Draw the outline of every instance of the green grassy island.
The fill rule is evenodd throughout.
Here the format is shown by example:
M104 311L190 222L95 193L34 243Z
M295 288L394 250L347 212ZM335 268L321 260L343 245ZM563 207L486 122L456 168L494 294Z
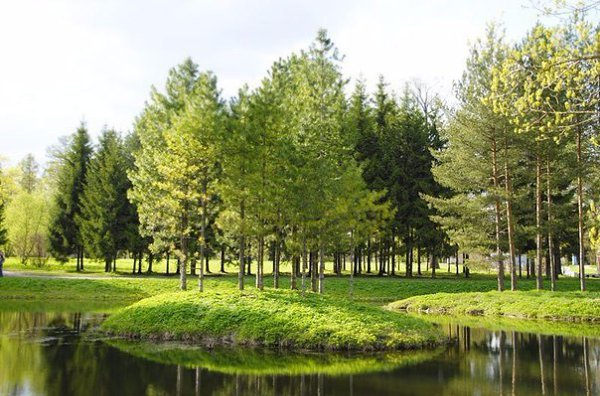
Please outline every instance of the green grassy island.
M224 344L271 347L302 350L386 350L419 348L437 345L443 342L442 332L433 325L421 319L385 310L375 306L308 293L304 297L298 292L279 290L259 291L188 292L167 293L144 299L113 314L103 324L101 328L111 334L136 339L189 341L211 346Z
M513 318L576 322L600 322L600 292L560 292L538 291L523 291L503 292L491 291L489 292L450 293L439 293L412 297L389 304L388 308L394 311L420 312L445 315L505 317Z

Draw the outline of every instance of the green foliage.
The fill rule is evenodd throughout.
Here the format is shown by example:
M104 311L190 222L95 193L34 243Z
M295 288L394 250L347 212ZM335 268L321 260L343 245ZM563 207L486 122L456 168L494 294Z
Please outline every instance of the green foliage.
M130 198L137 205L142 234L153 237L152 248L156 254L165 250L174 250L181 262L181 274L185 274L189 259L197 252L196 247L205 243L202 224L206 223L207 212L199 209L207 200L216 165L215 146L223 128L222 107L214 75L210 73L199 73L195 64L188 59L177 68L172 70L166 85L167 97L153 91L153 99L137 122L136 131L141 146L135 154L135 168L129 173L134 188L130 191ZM181 277L181 288L186 289L185 276Z
M55 192L49 232L50 247L53 255L58 258L64 260L70 255L76 253L82 249L82 243L81 232L76 220L81 214L81 202L89 160L92 154L90 139L85 125L82 123L75 133L69 139L64 146L54 156L52 166L55 173Z
M437 314L488 316L502 316L515 318L583 322L596 322L600 320L600 293L560 292L526 291L528 292L505 292L465 293L459 294L439 293L431 295L414 297L392 303L388 307L393 310L406 310L410 312L425 312Z
M8 242L11 253L19 257L22 263L26 263L32 258L36 264L42 264L47 256L47 232L49 217L49 206L48 199L44 191L40 191L28 192L24 190L11 198L6 210L6 218Z
M0 246L4 246L8 241L8 235L6 227L5 219L6 203L6 197L5 184L2 170L0 167Z
M82 240L87 252L94 258L103 258L106 263L106 271L110 270L110 266L118 251L127 247L127 231L131 223L135 224L135 220L132 216L132 210L127 199L127 191L130 186L126 173L127 169L126 155L121 139L115 131L105 130L100 137L98 147L90 161L87 171L85 186L81 200L81 214L76 219L81 230Z
M442 340L438 330L422 321L405 315L386 312L379 308L313 294L303 295L293 291L265 291L261 292L207 292L200 297L195 293L171 293L145 299L110 316L101 327L106 331L135 337L180 340L194 340L211 343L228 342L244 345L254 345L306 349L335 349L366 350L412 348L436 344Z

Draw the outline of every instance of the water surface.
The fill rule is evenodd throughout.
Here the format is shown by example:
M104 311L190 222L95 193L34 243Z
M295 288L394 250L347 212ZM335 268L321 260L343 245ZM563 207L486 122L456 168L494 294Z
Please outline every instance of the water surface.
M273 352L220 349L209 351L192 347L144 345L102 339L94 330L106 315L89 313L68 313L0 312L0 395L294 395L486 395L512 394L521 395L600 395L600 340L596 338L553 336L497 330L492 331L447 323L440 326L454 340L449 346L433 351L417 351L406 354L380 356L328 355L311 354L306 356Z

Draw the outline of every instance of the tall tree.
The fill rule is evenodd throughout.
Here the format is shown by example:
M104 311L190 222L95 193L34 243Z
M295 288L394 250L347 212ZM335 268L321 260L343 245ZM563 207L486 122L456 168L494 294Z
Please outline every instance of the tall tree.
M485 255L494 250L492 258L498 264L498 290L504 290L504 253L502 199L504 195L502 183L502 135L505 131L507 121L493 112L493 107L485 101L492 89L492 69L504 58L507 49L498 33L496 28L492 26L488 31L486 39L478 42L471 50L463 76L456 86L456 93L459 100L459 105L446 132L448 142L446 149L437 154L439 163L434 169L435 178L443 185L450 189L452 193L451 197L429 197L441 214L437 218L461 249L474 249Z
M143 235L153 235L152 249L157 253L170 245L180 261L180 288L185 290L187 286L186 272L189 262L194 258L199 247L201 255L205 246L208 190L215 161L213 146L220 127L221 107L215 76L210 73L199 73L196 65L188 59L170 73L166 86L167 96L153 92L153 100L139 119L135 128L140 140L140 149L135 153L136 165L130 174L133 187L129 195L137 206ZM202 264L198 286L203 289Z
M53 212L51 216L49 236L51 252L57 259L66 261L69 255L75 254L77 258L76 270L83 270L83 244L80 229L75 219L81 215L81 204L88 164L92 153L89 135L85 124L81 123L76 132L70 137L65 146L54 155L53 164L56 174L54 203Z
M37 187L38 179L39 166L36 161L34 156L31 154L27 154L24 159L19 162L19 168L20 172L19 183L22 189L31 194Z
M115 263L118 251L125 248L127 242L126 231L130 223L134 221L131 217L132 212L127 197L127 191L129 187L129 181L126 174L127 166L123 143L119 135L114 130L104 130L99 139L99 143L87 169L86 182L81 201L81 213L77 219L86 251L93 257L103 259L105 263L105 271L115 270Z

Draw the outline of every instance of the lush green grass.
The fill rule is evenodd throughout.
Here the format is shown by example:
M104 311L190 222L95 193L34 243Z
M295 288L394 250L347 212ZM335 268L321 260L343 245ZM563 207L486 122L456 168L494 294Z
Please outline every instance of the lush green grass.
M387 307L393 310L405 310L411 312L422 312L451 315L500 316L513 318L584 322L600 322L600 292L561 292L535 291L495 292L455 293L440 293L422 296L417 296L392 303Z
M5 277L0 279L0 299L24 299L48 301L55 300L90 301L112 301L119 302L128 301L132 302L148 296L171 290L177 290L177 284L176 280L164 281L153 279L130 279L126 278L102 279L71 279L44 277Z
M79 300L134 301L157 294L178 290L178 276L147 277L147 276L81 279L73 278L63 279L52 276L32 277L8 277L0 278L0 299ZM440 292L453 293L489 291L496 289L496 279L492 276L476 275L468 279L452 276L433 279L427 278L415 278L364 276L354 278L353 299L376 304L382 304L414 296ZM217 291L236 290L237 276L233 274L207 276L205 282L205 291ZM345 299L349 298L349 277L327 276L325 283L325 294ZM556 283L560 291L578 291L579 284L577 279L563 278ZM524 279L519 282L519 288L526 290L535 290L535 281L531 279ZM587 286L590 291L600 292L600 280L590 279ZM290 289L289 276L282 276L280 284L281 289ZM246 288L250 290L254 289L254 277L245 277ZM195 277L188 276L188 287L193 290L196 286ZM268 288L272 286L272 277L266 277L264 285ZM306 286L310 287L309 279Z
M431 324L420 319L343 299L309 293L303 296L299 292L279 290L247 291L169 293L142 300L110 316L101 326L108 332L135 338L170 340L191 340L207 344L256 345L296 349L359 350L374 350L416 348L436 344L442 341L441 332Z
M211 371L229 374L254 375L308 375L320 373L330 376L342 375L361 374L372 372L390 371L399 367L417 364L431 359L439 353L440 349L430 349L415 351L402 351L354 354L327 352L300 353L277 351L269 349L239 348L215 348L210 350L187 344L135 342L116 339L107 341L108 344L131 355L164 364L176 364L192 368L200 367Z

